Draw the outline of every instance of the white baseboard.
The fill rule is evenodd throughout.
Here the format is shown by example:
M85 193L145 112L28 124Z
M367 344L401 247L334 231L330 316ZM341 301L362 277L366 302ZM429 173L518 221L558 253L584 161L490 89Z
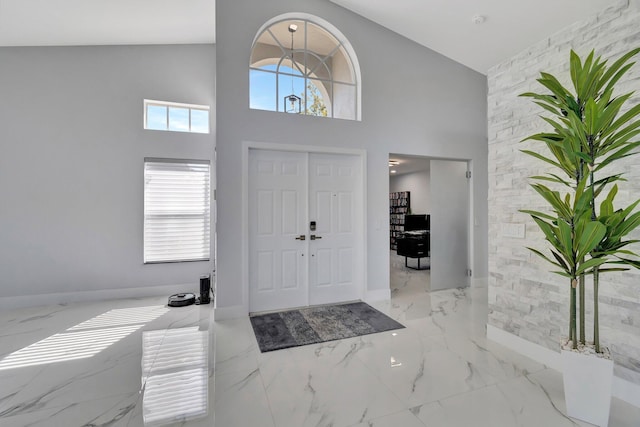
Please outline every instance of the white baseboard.
M487 325L487 338L513 350L526 356L544 365L560 372L562 371L562 365L560 353L531 342L491 325Z
M614 376L613 383L613 388L612 395L630 404L640 408L640 385L631 382L622 378Z
M171 285L116 289L111 289L44 294L30 295L7 297L0 297L0 309L4 309L19 308L82 302L102 301L106 300L163 296L168 297L173 294L187 291L196 293L193 284L184 284L180 285Z
M221 307L214 307L214 320L216 321L236 319L246 317L248 316L248 308L242 305L235 305L237 306Z
M529 341L491 325L487 325L487 338L493 341L511 349L551 368L562 373L562 365L560 352L554 351ZM640 385L631 382L619 377L614 377L612 395L617 398L635 406L640 408Z
M373 302L390 300L391 296L391 292L390 289L380 289L382 290L366 291L364 298L364 302Z
M248 316L248 308L243 305L235 305L237 306L219 307L215 307L214 312L214 320L217 321L228 320L240 318ZM383 290L366 291L364 298L364 302L372 302L390 300L390 289L381 289Z
M471 287L484 288L488 287L488 277L478 278L472 278L471 281Z

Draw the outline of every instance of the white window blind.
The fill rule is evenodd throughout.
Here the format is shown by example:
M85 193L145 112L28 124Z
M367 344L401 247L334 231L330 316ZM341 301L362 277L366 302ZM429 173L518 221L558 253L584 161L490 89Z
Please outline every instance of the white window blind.
M144 172L144 263L151 263L209 260L210 255L210 161L192 160L151 159L146 158Z

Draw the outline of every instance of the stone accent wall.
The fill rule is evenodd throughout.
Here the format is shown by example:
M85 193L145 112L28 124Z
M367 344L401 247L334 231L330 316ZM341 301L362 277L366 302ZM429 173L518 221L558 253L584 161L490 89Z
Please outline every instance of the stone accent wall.
M535 45L491 69L488 74L489 214L489 324L549 349L558 350L560 338L568 334L569 288L568 279L548 272L552 266L529 251L526 245L545 250L544 236L528 215L520 213L520 209L546 210L546 204L530 187L529 176L541 174L546 170L542 162L521 153L520 149L546 150L541 143L519 142L531 134L547 130L547 126L538 116L546 114L528 98L519 98L519 94L529 91L541 92L544 88L536 82L540 71L549 72L559 77L563 85L571 86L568 67L570 49L574 49L582 58L593 49L611 62L631 49L640 46L640 9L632 3L617 2L593 19L575 24ZM640 271L601 275L601 342L612 349L616 364L616 375L640 385ZM640 155L626 159L621 168L628 181L621 184L616 207L627 205L629 201L640 197ZM640 94L640 54L638 62L618 85L618 94L635 91ZM592 327L588 326L587 337L592 336ZM630 104L640 103L639 95Z

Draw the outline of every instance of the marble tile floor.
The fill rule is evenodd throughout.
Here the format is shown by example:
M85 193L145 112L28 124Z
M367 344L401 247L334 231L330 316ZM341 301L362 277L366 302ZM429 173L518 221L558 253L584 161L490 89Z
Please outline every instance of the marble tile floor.
M166 297L40 307L0 312L0 427L50 426L57 427L88 426L137 426L178 425L213 426L214 378L214 338L212 324L212 310L211 306L166 307Z
M23 309L0 312L0 426L142 426L291 427L319 426L332 427L441 427L589 426L565 416L561 374L485 339L486 307L486 288L429 292L429 272L405 269L404 258L392 256L392 301L374 305L405 325L405 329L260 354L248 318L213 323L211 306L165 307L166 298L151 298ZM640 410L613 398L610 427L640 427Z

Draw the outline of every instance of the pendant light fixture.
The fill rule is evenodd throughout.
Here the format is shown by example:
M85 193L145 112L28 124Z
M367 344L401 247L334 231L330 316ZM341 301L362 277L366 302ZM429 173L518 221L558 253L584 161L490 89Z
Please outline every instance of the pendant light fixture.
M292 74L291 79L291 94L284 97L285 111L288 113L301 113L301 98L295 94L294 85L294 77ZM291 24L288 26L288 30L291 34L291 50L290 54L291 62L291 66L292 70L295 70L294 49L294 34L298 28L296 24Z

